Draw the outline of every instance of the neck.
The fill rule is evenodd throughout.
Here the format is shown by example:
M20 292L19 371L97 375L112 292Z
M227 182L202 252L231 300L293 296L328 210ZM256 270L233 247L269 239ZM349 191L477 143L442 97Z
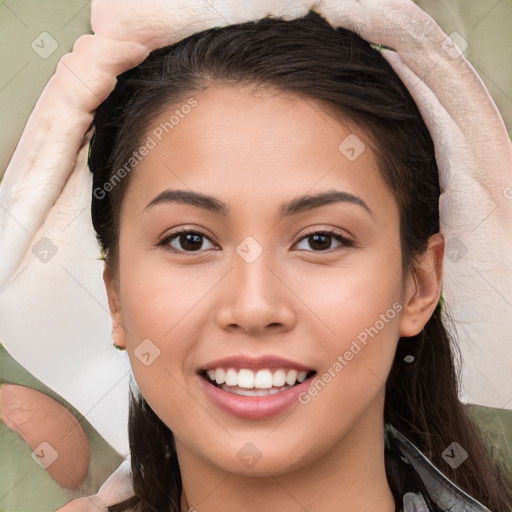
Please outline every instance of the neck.
M177 441L178 456L182 473L183 491L181 501L181 512L207 511L212 512L266 512L270 510L277 512L303 511L314 512L361 512L371 510L382 512L395 512L395 503L385 474L383 429L382 416L368 418L364 416L336 446L327 448L326 452L313 463L294 471L283 474L254 477L226 471L206 463L205 459L198 459Z

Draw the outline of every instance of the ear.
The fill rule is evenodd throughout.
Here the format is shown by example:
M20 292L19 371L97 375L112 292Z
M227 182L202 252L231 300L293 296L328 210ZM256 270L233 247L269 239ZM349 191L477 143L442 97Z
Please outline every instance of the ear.
M408 275L405 285L403 312L400 321L400 337L410 337L416 335L421 331L432 315L438 303L441 291L444 251L445 243L442 235L438 233L430 237L427 250L416 259L414 271Z
M114 278L113 279L105 264L103 271L103 279L107 294L108 304L113 323L112 336L114 343L119 347L126 349L126 339L124 325L121 313L118 288L117 284Z

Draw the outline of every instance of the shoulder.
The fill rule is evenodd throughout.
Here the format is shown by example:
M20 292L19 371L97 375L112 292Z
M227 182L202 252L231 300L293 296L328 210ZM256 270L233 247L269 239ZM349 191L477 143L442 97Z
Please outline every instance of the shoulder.
M390 472L391 480L390 485L394 487L394 492L401 502L397 503L401 510L422 510L435 512L440 511L458 511L471 510L475 512L491 512L488 508L473 498L461 489L437 468L430 461L411 441L389 423L385 424L385 452L387 464L395 470Z

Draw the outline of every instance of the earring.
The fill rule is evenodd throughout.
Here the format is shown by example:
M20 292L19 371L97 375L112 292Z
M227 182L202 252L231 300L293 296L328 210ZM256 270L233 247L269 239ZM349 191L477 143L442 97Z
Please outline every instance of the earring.
M415 360L415 356L411 354L406 354L403 358L404 362L409 364L414 362ZM425 338L425 330L426 329L422 328L420 341L420 346L422 346L424 342ZM410 351L409 347L406 351ZM415 352L419 349L415 348Z
M115 340L113 343L114 348L115 348L120 351L122 351L126 350L125 347L120 346L115 343ZM115 324L113 328L112 335L114 338L116 330L118 328L118 324Z

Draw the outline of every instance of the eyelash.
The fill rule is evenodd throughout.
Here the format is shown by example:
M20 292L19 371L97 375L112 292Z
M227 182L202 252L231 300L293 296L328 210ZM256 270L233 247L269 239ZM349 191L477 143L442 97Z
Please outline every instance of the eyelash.
M305 235L299 239L298 243L314 235L322 235L329 236L337 240L341 245L333 249L314 251L310 251L308 252L321 253L327 253L346 248L354 247L356 243L334 230L321 230L319 231L314 231ZM174 239L182 235L191 234L195 234L205 238L212 242L208 236L197 230L191 229L185 229L172 233L161 240L157 245L158 246L175 253L184 253L195 254L202 251L190 251L178 250L173 248L169 248L169 243Z

